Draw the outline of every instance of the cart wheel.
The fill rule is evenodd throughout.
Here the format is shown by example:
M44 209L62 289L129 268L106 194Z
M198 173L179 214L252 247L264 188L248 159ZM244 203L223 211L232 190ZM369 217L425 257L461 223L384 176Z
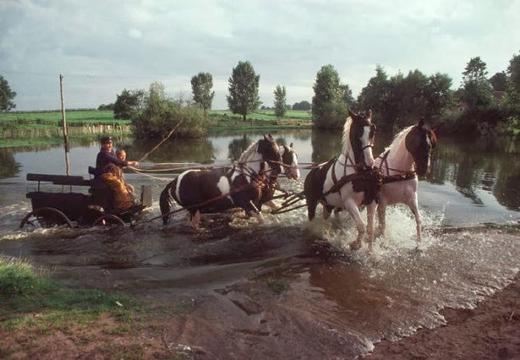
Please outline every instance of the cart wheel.
M34 226L36 226L36 223L42 227L46 228L58 225L65 225L70 228L74 227L73 226L72 221L61 211L55 208L49 207L42 207L31 212L26 215L22 220L20 224L20 228L22 228L27 224Z
M119 226L124 226L125 222L119 217L115 215L111 214L106 214L99 217L94 221L93 226L103 225L108 226L114 225Z

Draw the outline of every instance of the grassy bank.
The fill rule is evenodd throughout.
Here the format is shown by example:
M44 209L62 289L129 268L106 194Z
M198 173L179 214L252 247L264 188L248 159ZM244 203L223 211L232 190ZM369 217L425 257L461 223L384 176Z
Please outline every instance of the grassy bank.
M110 294L94 289L68 289L49 279L46 275L29 264L18 260L7 260L0 258L0 330L11 331L23 328L37 328L41 330L50 330L57 327L62 328L70 326L86 325L103 317L108 317L127 323L139 308L135 301L123 295Z
M61 117L61 112L57 111L41 111L39 112L14 112L0 113L0 148L27 146L50 144L58 144L62 142ZM130 121L126 120L118 120L114 119L112 111L84 110L67 111L66 115L69 132L69 138L74 139L83 138L88 138L93 139L105 134L110 135L127 135L131 133Z
M62 114L58 111L31 111L29 112L8 112L0 113L0 148L41 145L48 144L58 144L62 142L60 123ZM246 123L240 115L233 114L227 110L211 110L209 114L210 126L209 131L213 133L250 130L267 131L279 129L295 129L310 128L312 124L310 112L289 110L283 119L278 119L272 110L260 110L248 115ZM97 138L103 134L110 135L127 135L131 133L131 122L127 120L115 120L112 111L93 110L75 110L67 111L66 115L70 138Z
M223 131L265 130L284 129L292 129L311 128L312 125L310 112L300 111L289 110L283 118L277 118L273 110L261 110L248 115L245 123L240 115L234 114L227 110L214 110L209 113L210 125L210 132L215 133Z
M34 112L10 112L0 113L0 126L19 125L17 126L32 125L39 125L58 126L61 122L61 111L46 111ZM68 125L72 127L76 126L91 125L125 125L129 124L129 120L120 120L114 119L113 111L102 111L91 109L93 110L74 110L66 112L66 118Z

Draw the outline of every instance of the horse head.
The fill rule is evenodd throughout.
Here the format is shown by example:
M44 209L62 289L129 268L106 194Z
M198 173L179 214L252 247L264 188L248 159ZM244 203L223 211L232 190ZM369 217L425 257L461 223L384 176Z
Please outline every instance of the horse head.
M288 179L298 180L300 176L300 171L298 165L298 158L296 153L293 147L293 142L289 146L283 145L281 148L281 152L282 162L284 166L284 171Z
M372 111L355 113L349 109L349 115L352 120L349 133L349 138L352 150L354 154L354 160L356 165L361 168L371 168L374 164L374 160L372 152L372 148L374 143L376 128L375 124L372 123Z
M431 155L432 150L435 148L437 141L437 137L434 129L429 128L424 122L425 121L421 119L410 131L406 136L405 141L406 148L410 153L414 160L416 172L419 176L424 176L429 168Z
M257 152L262 155L262 160L268 163L269 167L272 169L273 175L278 174L282 172L281 161L281 157L278 145L274 140L271 134L266 135L262 139L258 141L258 145Z

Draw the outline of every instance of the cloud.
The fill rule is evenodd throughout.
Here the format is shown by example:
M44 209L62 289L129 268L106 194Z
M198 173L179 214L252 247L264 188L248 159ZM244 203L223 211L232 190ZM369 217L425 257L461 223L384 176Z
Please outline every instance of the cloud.
M426 73L442 72L450 75L456 87L465 64L472 56L479 56L488 63L489 74L504 70L520 44L520 1L453 1L441 0L425 2L360 0L340 1L249 1L245 2L196 0L183 3L167 1L93 1L78 3L56 1L0 1L0 71L17 93L17 109L57 108L57 75L62 72L65 76L68 107L91 107L114 101L115 95L125 88L147 88L152 81L162 81L171 95L191 93L189 79L201 70L213 73L215 88L215 108L226 108L227 81L234 66L241 60L249 60L260 75L260 90L262 101L268 105L272 104L272 93L277 83L287 86L289 103L311 98L313 84L317 71L325 64L333 64L342 78L357 94L374 73L376 64L381 64L390 75L398 71L406 72L417 68Z

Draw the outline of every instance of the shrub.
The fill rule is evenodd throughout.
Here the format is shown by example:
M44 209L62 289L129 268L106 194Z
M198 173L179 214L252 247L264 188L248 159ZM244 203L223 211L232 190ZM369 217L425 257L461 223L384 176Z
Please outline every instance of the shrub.
M136 114L132 117L132 122L134 126L134 135L138 138L163 138L181 122L180 126L176 131L175 136L180 137L199 137L203 136L207 133L208 123L203 112L199 107L191 106L182 106L180 103L166 97L163 93L151 91L145 101L144 109Z

